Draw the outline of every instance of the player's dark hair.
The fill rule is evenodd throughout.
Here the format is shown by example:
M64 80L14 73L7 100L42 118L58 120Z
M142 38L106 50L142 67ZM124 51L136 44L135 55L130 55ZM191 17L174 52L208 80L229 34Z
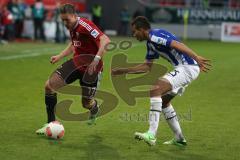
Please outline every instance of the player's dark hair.
M75 7L71 4L68 3L66 4L61 5L59 11L60 9L60 14L75 14L76 12Z
M135 18L131 23L132 26L135 25L136 29L140 29L141 28L146 29L150 29L151 27L151 26L147 18L143 16L139 16Z

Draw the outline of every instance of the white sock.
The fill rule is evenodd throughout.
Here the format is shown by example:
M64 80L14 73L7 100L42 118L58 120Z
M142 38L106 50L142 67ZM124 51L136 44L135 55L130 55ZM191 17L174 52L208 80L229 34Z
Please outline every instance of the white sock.
M152 133L155 137L157 132L160 116L160 114L162 110L162 98L160 97L152 97L154 98L150 98L151 108L150 106L149 119L149 128L148 132Z
M168 107L164 108L163 109L163 113L166 119L168 124L172 130L175 135L176 140L180 140L184 139L184 137L182 133L180 125L175 111L172 105L170 104Z

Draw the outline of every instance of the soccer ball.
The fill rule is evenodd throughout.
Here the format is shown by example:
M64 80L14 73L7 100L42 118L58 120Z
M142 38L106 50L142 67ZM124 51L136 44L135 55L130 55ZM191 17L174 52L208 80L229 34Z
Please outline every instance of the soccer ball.
M56 121L52 121L54 122L50 122L47 127L46 130L46 136L53 139L59 139L63 138L65 131L63 126L60 122Z

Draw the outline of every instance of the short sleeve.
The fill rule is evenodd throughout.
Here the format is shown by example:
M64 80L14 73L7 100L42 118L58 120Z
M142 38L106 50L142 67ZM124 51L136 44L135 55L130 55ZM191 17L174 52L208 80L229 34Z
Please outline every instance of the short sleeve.
M87 19L83 18L80 19L80 24L85 28L87 33L90 34L90 38L91 37L95 40L99 40L99 39L103 34L103 32L92 22Z

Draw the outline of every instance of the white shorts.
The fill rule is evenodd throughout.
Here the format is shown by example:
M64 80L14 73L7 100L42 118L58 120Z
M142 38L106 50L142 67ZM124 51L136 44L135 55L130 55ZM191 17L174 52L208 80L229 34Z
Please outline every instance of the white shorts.
M199 66L195 65L179 65L181 66L176 66L174 70L166 74L161 78L163 78L169 81L172 86L172 90L167 93L175 96L175 95L179 95L181 96L185 89L191 82L197 78L200 72L200 70Z

